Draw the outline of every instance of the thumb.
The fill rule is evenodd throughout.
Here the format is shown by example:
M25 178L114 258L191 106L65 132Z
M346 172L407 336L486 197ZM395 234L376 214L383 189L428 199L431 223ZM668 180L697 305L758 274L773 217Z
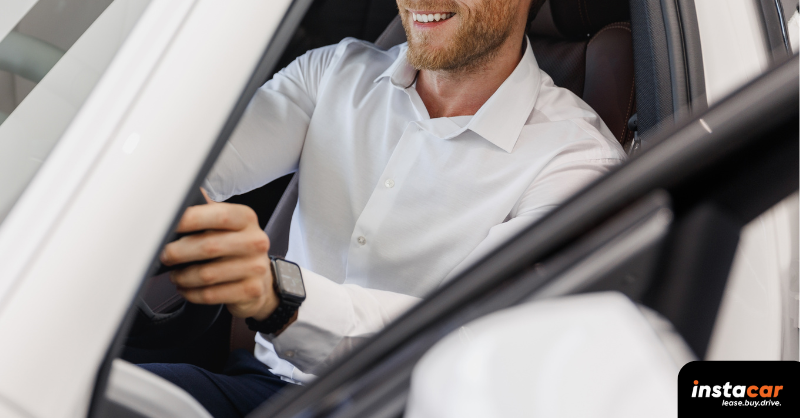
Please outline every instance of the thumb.
M208 195L206 190L204 188L200 187L200 190L205 199L208 204L215 203Z

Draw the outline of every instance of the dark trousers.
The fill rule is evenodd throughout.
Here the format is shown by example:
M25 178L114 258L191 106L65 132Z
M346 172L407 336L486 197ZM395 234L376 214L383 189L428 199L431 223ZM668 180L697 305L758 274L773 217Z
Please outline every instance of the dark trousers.
M235 350L231 354L225 367L219 375L193 365L161 363L140 364L139 366L166 379L184 389L203 405L215 418L243 417L284 387L287 383L271 373L266 366L245 350Z

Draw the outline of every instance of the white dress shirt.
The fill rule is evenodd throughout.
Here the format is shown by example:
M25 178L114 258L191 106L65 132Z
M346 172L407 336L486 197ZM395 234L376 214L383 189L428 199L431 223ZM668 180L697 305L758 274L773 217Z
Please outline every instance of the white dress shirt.
M307 298L299 310L298 320L277 337L257 335L256 357L288 380L304 382L365 338L369 338L419 300L500 243L514 235L625 158L621 146L595 112L572 92L558 87L539 69L530 46L513 72L474 116L431 119L415 88L416 70L405 61L406 44L384 51L368 43L348 38L337 45L313 50L300 57L259 89L204 185L213 199L220 200L252 190L295 170L299 176L299 199L291 224L288 258L302 266Z

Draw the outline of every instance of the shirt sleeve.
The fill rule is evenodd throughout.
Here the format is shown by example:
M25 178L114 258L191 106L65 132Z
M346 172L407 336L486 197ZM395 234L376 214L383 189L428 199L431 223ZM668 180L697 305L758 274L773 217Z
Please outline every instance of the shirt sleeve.
M222 201L232 196L248 192L284 175L296 171L307 131L316 104L317 94L322 88L325 72L337 55L337 44L310 51L298 58L258 89L248 106L203 185L213 200Z
M528 188L512 210L508 220L491 228L486 237L448 276L445 281L448 281L485 256L500 245L530 226L570 197L609 171L615 166L623 162L624 156L617 158L586 159L567 161L553 160L536 178Z
M297 320L277 337L260 336L273 344L276 352L281 358L289 361L303 373L316 374L349 352L353 347L374 335L422 299L398 293L365 288L356 285L338 284L320 275L306 269L302 269L307 298L300 307Z
M351 350L356 345L377 333L421 299L407 295L336 283L304 268L302 272L306 288L307 298L299 310L298 319L276 338L261 337L271 341L279 357L289 361L304 373L316 374ZM555 160L545 168L529 187L512 210L511 219L490 229L486 237L458 267L448 276L448 280L501 244L540 218L576 192L598 178L621 162L622 158L596 159L572 161Z

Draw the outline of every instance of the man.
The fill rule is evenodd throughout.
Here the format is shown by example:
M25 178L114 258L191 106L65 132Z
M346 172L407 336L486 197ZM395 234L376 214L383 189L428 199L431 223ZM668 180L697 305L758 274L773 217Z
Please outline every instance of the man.
M594 111L567 90L557 88L538 67L524 33L528 22L544 0L397 0L409 43L385 51L353 39L306 53L260 88L203 187L215 201L242 193L296 170L299 176L299 202L293 217L287 259L301 265L306 298L298 308L274 290L275 273L266 254L270 244L249 207L216 202L188 209L179 223L178 232L205 231L167 245L161 259L167 266L202 260L212 261L175 271L171 276L183 296L193 303L226 304L233 315L246 318L257 333L255 358L236 352L224 374L215 374L187 365L143 365L188 390L216 416L244 415L286 383L304 383L363 339L370 337L428 293L625 158L622 149Z

